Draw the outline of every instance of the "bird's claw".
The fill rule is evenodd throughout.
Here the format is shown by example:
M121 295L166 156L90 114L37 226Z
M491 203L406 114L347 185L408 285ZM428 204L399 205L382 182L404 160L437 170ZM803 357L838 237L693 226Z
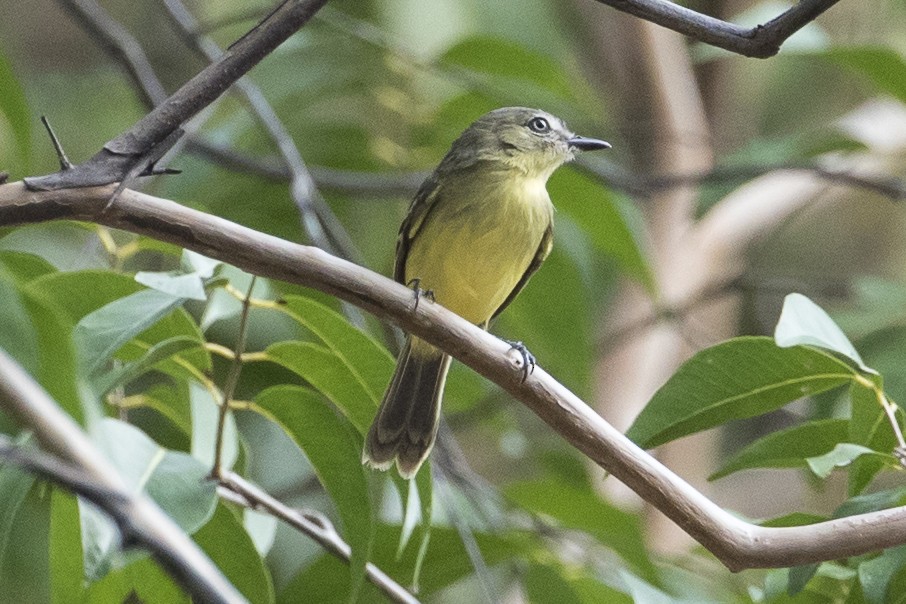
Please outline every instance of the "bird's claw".
M522 366L523 376L522 381L524 384L529 375L532 374L536 366L536 358L521 341L516 341L504 340L511 346L511 350L515 350L520 354L522 361Z
M409 287L414 291L415 301L413 312L417 311L420 299L424 297L428 299L432 302L435 302L435 296L433 290L426 290L421 288L420 285L421 280L418 278L414 278L407 283L407 287Z

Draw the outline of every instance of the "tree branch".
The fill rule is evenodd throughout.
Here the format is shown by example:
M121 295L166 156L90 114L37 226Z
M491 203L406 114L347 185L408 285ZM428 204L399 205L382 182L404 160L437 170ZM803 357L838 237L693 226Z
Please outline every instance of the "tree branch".
M335 557L348 564L351 557L351 548L339 535L326 517L303 512L286 506L264 491L232 472L228 472L220 480L220 494L233 502L253 510L265 511L286 523L317 542L322 548ZM370 562L366 564L366 578L379 589L392 601L404 604L418 604L418 600L410 593L376 566Z
M665 0L595 0L601 3L706 43L744 56L756 58L767 58L776 55L783 42L808 23L812 21L840 0L800 0L790 9L764 24L751 28L747 28L705 15Z
M105 144L102 150L86 162L70 170L40 177L26 179L28 187L35 190L49 190L67 187L85 187L102 185L120 181L135 167L150 163L161 156L176 140L175 134L185 122L216 99L231 85L302 26L325 4L327 0L286 0L258 25L239 40L217 61L199 73L129 129Z
M507 344L436 304L422 304L413 309L411 290L380 275L314 248L293 244L169 201L126 189L115 207L102 211L114 186L39 192L29 191L21 181L0 186L0 225L7 226L61 219L86 220L167 241L234 265L250 273L319 289L386 319L441 348L497 384L523 403L571 444L664 513L733 570L760 567L787 567L856 555L906 543L906 506L799 527L771 528L746 523L720 508L630 441L540 367L523 383L521 363ZM42 423L41 417L28 417L24 424Z
M19 451L4 446L4 453L15 461L66 487L96 504L116 521L123 534L124 542L140 544L199 602L231 604L247 602L191 539L152 501L127 489L113 466L101 455L81 429L16 362L0 349L0 407L13 418L33 431L42 446L62 460L59 464L46 457L25 456Z

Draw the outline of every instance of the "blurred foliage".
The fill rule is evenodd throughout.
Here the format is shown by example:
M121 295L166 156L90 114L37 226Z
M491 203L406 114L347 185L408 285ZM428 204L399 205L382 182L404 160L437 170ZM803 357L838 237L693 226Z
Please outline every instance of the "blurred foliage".
M228 465L289 504L323 511L352 548L352 564L344 565L287 526L218 500L205 475L212 459L213 427L229 366L221 351L236 347L241 303L230 293L249 289L250 275L165 244L92 225L56 223L0 229L0 347L19 361L108 454L133 487L149 494L183 526L252 603L384 601L362 575L369 560L428 601L631 602L896 603L906 591L905 547L810 567L730 574L702 552L674 558L651 553L643 515L614 507L600 496L583 459L497 389L459 365L451 372L444 409L468 459L490 482L426 466L414 485L360 466L362 439L390 374L395 343L371 318L363 320L324 294L259 278L247 328L249 361L244 364L225 438ZM482 112L504 105L544 106L584 134L631 141L634 124L616 124L605 95L585 77L599 59L575 32L573 8L546 0L502 2L335 1L251 73L313 168L340 171L362 184L376 177L430 170L458 133ZM664 384L629 432L646 447L788 407L800 399L825 393L792 424L737 448L714 470L713 479L762 467L806 473L824 505L765 522L777 526L808 522L905 504L892 427L883 407L906 398L903 258L886 258L895 269L865 271L849 254L845 271L821 263L842 238L790 236L752 261L766 276L794 277L795 289L814 290L829 278L847 297L816 296L835 319L805 298L790 300L774 339L759 334L778 321L768 286L745 294L757 332L699 351ZM699 193L702 217L764 167L852 156L872 149L838 122L845 112L873 98L906 103L905 45L893 14L903 18L902 3L890 0L876 16L843 2L797 38L777 58L757 63L692 45L703 80L714 66L733 72L735 83L716 90L725 105L746 108L715 126L718 168ZM658 295L648 256L643 209L608 180L571 165L553 176L549 188L558 208L555 252L494 328L502 336L524 340L547 370L583 397L592 395L603 317L618 282L627 279ZM19 2L0 23L0 167L15 179L56 170L56 161L37 118L46 113L73 161L82 161L147 110L113 61L62 11L41 12ZM7 465L0 464L0 601L21 602L182 602L185 595L148 556L118 549L114 527L96 509ZM183 149L167 161L184 173L143 182L147 190L285 239L307 241L286 183ZM366 266L387 274L408 196L389 188L364 195L336 185L321 191ZM179 42L160 7L112 0L104 5L138 37L169 90L195 73L203 64ZM276 147L238 97L226 96L196 121L197 137L280 168ZM199 0L190 6L224 47L243 33L268 8ZM28 443L28 435L0 415L0 429ZM848 477L848 491L832 501L834 474ZM777 14L776 4L756 4L747 17ZM848 30L854 18L866 19L867 38ZM628 172L615 151L603 161L613 170ZM810 253L822 261L802 268Z

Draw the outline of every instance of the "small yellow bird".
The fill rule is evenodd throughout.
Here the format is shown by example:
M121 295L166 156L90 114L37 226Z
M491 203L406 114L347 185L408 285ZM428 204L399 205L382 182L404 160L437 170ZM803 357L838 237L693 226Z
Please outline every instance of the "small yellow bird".
M394 279L432 293L434 301L484 329L515 297L551 251L553 206L545 186L549 177L561 164L572 159L576 150L609 149L609 142L574 135L559 118L538 109L514 107L493 110L472 123L452 145L450 151L418 190L402 224L397 242ZM379 470L386 470L395 462L403 478L413 478L431 450L436 439L442 395L451 357L424 340L409 335L398 359L397 368L364 443L363 462Z

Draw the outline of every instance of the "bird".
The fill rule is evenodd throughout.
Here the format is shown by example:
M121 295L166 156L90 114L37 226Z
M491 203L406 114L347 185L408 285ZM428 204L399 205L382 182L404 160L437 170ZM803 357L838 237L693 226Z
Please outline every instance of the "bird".
M416 303L423 294L467 320L485 329L514 299L552 250L554 207L545 186L553 172L580 151L611 148L606 141L574 135L560 118L535 108L507 107L487 112L465 129L416 193L399 230L393 276L396 281L415 288ZM444 385L451 357L425 340L408 334L399 354L396 369L365 439L362 462L373 468L386 471L395 463L402 478L412 479L432 450L437 436Z

